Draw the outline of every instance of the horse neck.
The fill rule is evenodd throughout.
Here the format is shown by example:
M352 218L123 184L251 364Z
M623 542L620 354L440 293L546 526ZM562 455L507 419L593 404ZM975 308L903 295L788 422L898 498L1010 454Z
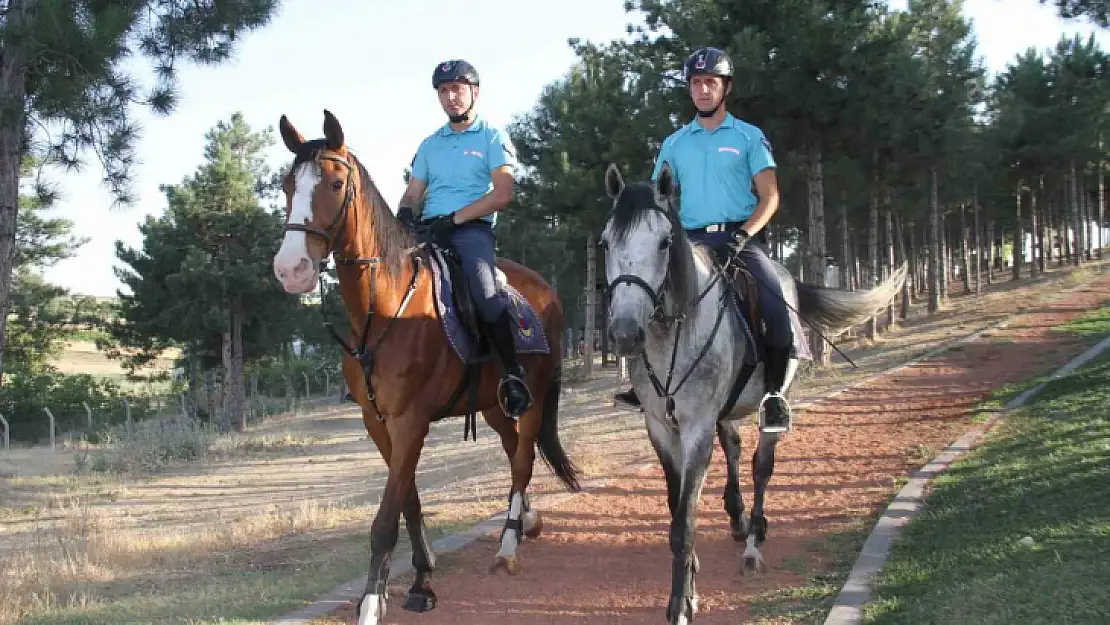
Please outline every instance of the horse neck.
M716 275L696 251L691 250L695 267L696 283L692 291L693 300L686 311L685 317L681 324L672 321L660 332L648 332L648 350L664 355L669 362L678 331L683 334L679 339L678 352L680 356L687 351L699 351L711 332L719 310L723 277L710 287L710 283ZM722 327L717 333L727 332L727 328ZM709 290L702 296L708 286ZM668 315L674 311L667 311Z
M389 270L389 266L398 264L402 259L386 256L398 251L384 249L377 237L378 228L393 225L375 223L376 216L369 197L365 197L361 191L356 195L346 219L345 230L348 234L337 249L337 259L370 259L371 264L337 262L337 272L341 292L352 324L357 324L360 333L368 311L380 320L391 317L397 313L412 277L413 267L401 262L401 270L395 273Z

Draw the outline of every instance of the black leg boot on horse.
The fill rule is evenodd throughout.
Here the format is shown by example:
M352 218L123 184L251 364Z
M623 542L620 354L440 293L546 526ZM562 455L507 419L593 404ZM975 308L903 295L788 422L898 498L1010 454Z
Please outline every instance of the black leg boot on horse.
M532 406L533 400L526 383L526 373L518 359L514 337L515 328L513 318L507 308L488 328L490 338L503 366L503 375L498 387L498 396L503 410L509 419L518 420L521 415Z

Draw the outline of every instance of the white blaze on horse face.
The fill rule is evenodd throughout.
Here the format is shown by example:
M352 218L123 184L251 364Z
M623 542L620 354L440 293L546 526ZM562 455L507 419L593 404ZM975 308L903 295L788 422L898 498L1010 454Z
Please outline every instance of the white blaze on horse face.
M306 293L315 286L316 276L316 265L309 256L307 246L307 233L299 231L286 231L282 245L274 258L274 273L288 293ZM295 174L295 187L288 223L305 224L312 220L312 199L315 188L321 178L318 168L311 162L301 163Z

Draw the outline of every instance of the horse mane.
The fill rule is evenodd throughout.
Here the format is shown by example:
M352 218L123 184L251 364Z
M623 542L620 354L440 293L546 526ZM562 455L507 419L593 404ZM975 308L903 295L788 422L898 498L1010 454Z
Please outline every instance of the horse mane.
M610 227L613 235L617 240L624 239L633 228L640 224L649 213L656 212L666 215L671 227L671 248L668 257L668 278L665 292L666 298L673 307L672 314L681 315L687 314L698 294L698 273L694 255L697 251L681 225L676 211L664 209L658 206L654 186L645 182L631 182L622 189L613 208Z
M389 275L395 278L401 274L407 255L406 251L415 245L415 238L401 224L375 184L367 170L354 154L349 151L349 155L357 167L360 179L360 194L369 204L372 225L373 241Z
M357 205L360 199L368 204L370 224L369 229L372 235L372 243L387 273L393 278L399 277L402 272L407 250L415 244L415 240L409 232L403 228L379 190L374 183L368 171L354 153L348 149L348 157L359 173L359 192L353 208L358 209ZM292 167L293 171L302 164L313 160L317 152L327 148L327 139L312 139L304 142L300 150L296 153Z

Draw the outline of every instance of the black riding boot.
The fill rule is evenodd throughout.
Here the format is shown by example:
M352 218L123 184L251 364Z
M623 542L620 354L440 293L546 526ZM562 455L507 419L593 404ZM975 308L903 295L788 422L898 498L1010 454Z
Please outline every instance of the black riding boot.
M767 389L767 394L763 399L764 419L762 430L766 432L784 432L789 430L791 425L791 410L784 396L798 361L790 356L791 348L768 348L765 366L765 381Z
M507 417L515 421L533 404L531 394L525 382L526 373L518 361L513 333L515 329L511 314L506 310L489 326L490 336L504 368L504 374L498 386L498 399Z
M628 391L616 394L614 397L617 402L635 408L640 408L641 404L636 393L635 389L630 387Z

